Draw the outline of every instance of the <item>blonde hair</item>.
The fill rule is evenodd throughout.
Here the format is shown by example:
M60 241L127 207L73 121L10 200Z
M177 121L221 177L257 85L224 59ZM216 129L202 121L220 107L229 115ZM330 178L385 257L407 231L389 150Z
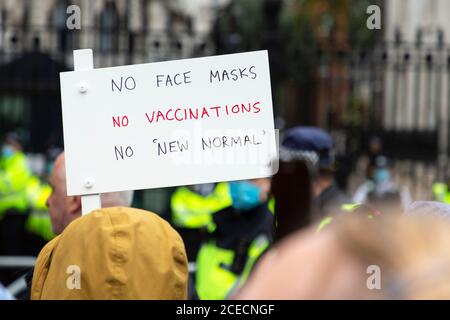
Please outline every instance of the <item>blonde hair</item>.
M438 217L422 216L412 216L392 215L390 216L381 216L374 219L368 219L362 216L347 217L336 223L333 227L337 240L337 245L343 248L346 253L364 265L376 265L380 267L381 275L382 294L385 298L396 299L450 299L450 223L446 220Z
M122 206L123 207L130 207L132 203L134 191L122 191L121 192L117 192L105 193L101 194L101 203L103 208L108 207Z

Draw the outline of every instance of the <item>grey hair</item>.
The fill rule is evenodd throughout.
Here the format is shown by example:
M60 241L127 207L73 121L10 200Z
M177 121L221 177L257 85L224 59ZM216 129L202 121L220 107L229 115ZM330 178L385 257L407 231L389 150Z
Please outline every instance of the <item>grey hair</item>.
M106 193L101 194L101 203L103 208L108 207L115 207L117 206L130 207L132 203L134 191L124 191L120 192L116 192Z
M416 201L409 206L406 211L406 215L428 215L439 216L450 220L450 205L444 203L433 201Z

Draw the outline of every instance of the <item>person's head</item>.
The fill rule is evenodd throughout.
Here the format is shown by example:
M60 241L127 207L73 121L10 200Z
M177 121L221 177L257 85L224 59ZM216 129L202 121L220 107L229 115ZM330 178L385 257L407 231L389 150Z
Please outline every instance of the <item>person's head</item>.
M17 152L23 151L23 147L22 142L18 134L14 133L8 133L5 138L3 142L2 149L2 157L8 158L9 157L13 155Z
M340 219L328 229L318 233L310 230L296 234L267 253L250 278L248 283L236 296L240 299L407 299L450 298L450 224L444 220L427 217L408 217L401 215L386 215L371 219L358 215Z
M405 211L405 215L411 215L415 216L417 215L421 216L424 215L437 217L441 217L446 220L450 222L450 205L445 203L434 201L416 201L411 204L408 207Z
M373 155L377 155L381 153L382 149L382 141L380 137L376 136L371 136L369 142L369 153Z
M169 223L152 212L133 208L115 207L95 210L75 220L58 236L49 242L42 250L38 256L34 270L31 292L31 299L36 300L56 299L60 300L77 299L89 300L124 299L151 299L166 300L187 298L188 264L184 245L182 239Z
M317 127L306 127L300 126L289 129L285 132L280 149L280 160L285 161L303 160L307 162L311 168L313 175L313 195L317 196L325 189L332 185L334 180L334 168L335 164L334 149L334 143L329 134L322 129Z
M389 167L389 163L387 157L383 156L377 156L375 160L375 167L373 168L373 172L371 177L368 177L373 180L375 184L384 184L391 181L391 177Z
M56 159L48 181L53 190L47 201L47 204L52 225L53 232L56 234L60 234L65 229L67 225L75 219L81 216L81 196L68 196L66 186L65 159L64 153L61 153ZM128 207L131 205L133 193L132 191L127 191L125 192L117 192L101 194L101 199L102 207L106 207L121 206Z
M309 165L303 160L288 161L288 162L282 160L279 164L279 170L272 178L271 191L275 201L274 214L275 226L275 241L277 242L302 228L309 226L313 222L312 207L312 200L313 196L312 187L312 182Z

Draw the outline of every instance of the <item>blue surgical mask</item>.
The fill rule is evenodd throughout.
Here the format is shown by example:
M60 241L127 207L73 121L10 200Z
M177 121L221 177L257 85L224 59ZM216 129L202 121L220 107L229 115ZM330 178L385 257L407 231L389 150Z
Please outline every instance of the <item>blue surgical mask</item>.
M236 209L244 211L252 209L260 204L261 188L249 182L245 181L237 181L229 183L230 187L230 191L233 202L232 206Z
M381 183L389 181L390 177L389 171L386 169L377 169L375 172L374 179L376 183Z
M9 146L3 146L2 151L2 157L7 158L9 158L14 155L15 152L13 148Z

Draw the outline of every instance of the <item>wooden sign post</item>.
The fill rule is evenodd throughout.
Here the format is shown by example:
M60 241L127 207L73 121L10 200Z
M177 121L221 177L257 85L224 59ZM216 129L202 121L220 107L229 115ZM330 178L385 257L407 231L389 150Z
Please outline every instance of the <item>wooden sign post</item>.
M94 67L93 57L93 53L91 49L84 49L80 50L74 50L73 54L74 56L74 71L92 70ZM81 195L82 213L83 215L96 209L101 208L101 203L100 194ZM80 93L85 93L88 88L86 88L84 83L80 83L79 89ZM90 184L89 180L85 183Z

